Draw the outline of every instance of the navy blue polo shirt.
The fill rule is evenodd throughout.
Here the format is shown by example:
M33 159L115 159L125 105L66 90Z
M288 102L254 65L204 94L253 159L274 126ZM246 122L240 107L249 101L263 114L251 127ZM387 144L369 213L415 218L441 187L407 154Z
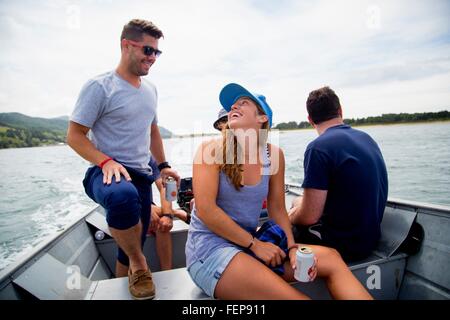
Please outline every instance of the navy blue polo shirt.
M388 191L388 181L387 172L384 160L378 145L368 134L354 129L347 125L342 124L330 128L309 144L305 152L304 161L304 179L302 187L328 191L323 214L320 220L321 226L320 230L323 244L335 248L347 259L365 258L375 248L380 237L380 226L386 204Z

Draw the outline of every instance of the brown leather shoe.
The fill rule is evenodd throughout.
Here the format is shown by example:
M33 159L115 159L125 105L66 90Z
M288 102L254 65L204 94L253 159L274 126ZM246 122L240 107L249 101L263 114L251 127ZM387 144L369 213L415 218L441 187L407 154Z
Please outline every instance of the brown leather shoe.
M138 300L142 300L153 299L155 296L155 288L150 270L138 270L131 274L131 269L129 269L129 275L128 273L129 283L129 289L130 293L134 299Z

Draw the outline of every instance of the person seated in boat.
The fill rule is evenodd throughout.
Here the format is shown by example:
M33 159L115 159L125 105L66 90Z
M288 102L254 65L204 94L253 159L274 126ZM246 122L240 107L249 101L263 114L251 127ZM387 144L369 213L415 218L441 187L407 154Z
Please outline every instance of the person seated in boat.
M381 151L376 142L366 133L352 128L343 122L342 109L338 97L334 91L327 86L310 92L306 105L309 121L320 135L307 146L304 156L304 178L302 186L304 195L295 199L289 212L289 217L293 227L295 241L325 245L337 249L346 261L359 260L368 257L376 247L381 235L380 227L388 195L388 175Z
M217 120L213 123L213 127L217 130L221 132L224 127L225 129L228 119L228 113L224 108L220 108L218 114Z
M188 222L189 214L183 210L179 209L172 209L172 203L165 199L165 189L163 186L158 167L156 162L152 157L149 163L153 173L152 175L155 184L160 194L160 200L161 206L158 206L152 201L150 213L151 216L149 228L147 233L155 236L156 250L159 258L161 270L167 270L172 269L172 240L170 232L173 226L173 219L176 217L186 222Z
M226 125L228 120L228 112L224 108L220 108L218 114L217 120L213 123L213 127L217 130L221 132L222 132L222 130L226 129ZM262 207L262 216L265 216L266 212L266 198L263 202ZM194 205L194 197L190 202L190 212L191 212Z
M193 187L195 198L185 251L188 272L195 284L211 297L222 299L308 299L306 295L291 286L288 282L294 281L293 275L295 266L297 246L294 241L285 205L284 184L285 159L282 150L278 147L267 143L268 130L272 124L272 112L264 96L252 93L239 85L233 83L225 86L221 91L219 97L222 106L229 112L227 130L223 131L222 138L203 142L196 152L193 167ZM337 251L331 248L312 245L311 247L317 257L316 264L308 271L311 281L318 275L325 278L332 296L338 299L372 299L369 294L348 268ZM270 219L268 229L281 236L280 245L276 245L266 237L258 238L257 230L262 204L267 197L267 206Z

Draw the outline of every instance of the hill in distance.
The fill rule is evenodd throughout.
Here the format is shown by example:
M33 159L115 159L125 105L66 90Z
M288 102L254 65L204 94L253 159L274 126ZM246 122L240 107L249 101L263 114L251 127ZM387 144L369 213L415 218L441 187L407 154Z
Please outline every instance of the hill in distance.
M66 135L69 119L68 115L55 118L48 118L32 117L16 112L11 113L0 113L0 148L28 147L60 144L64 144L66 140ZM160 126L160 130L162 138L169 138L173 136L172 132Z

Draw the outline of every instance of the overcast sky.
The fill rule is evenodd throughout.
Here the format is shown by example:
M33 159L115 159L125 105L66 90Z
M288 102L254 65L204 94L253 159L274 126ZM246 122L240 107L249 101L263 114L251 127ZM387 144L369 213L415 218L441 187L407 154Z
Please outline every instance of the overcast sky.
M346 118L372 116L388 113L437 111L450 108L450 1L320 1L278 0L114 1L110 0L60 1L0 1L0 112L20 112L31 116L54 117L70 114L82 86L90 77L116 68L120 57L119 38L123 25L133 18L141 18L153 21L164 33L165 38L160 41L161 56L151 69L147 78L157 86L159 94L159 124L176 133L210 132L219 107L218 95L221 88L229 82L237 82L251 90L265 95L274 112L274 123L306 120L305 100L311 90L328 84L340 97Z

